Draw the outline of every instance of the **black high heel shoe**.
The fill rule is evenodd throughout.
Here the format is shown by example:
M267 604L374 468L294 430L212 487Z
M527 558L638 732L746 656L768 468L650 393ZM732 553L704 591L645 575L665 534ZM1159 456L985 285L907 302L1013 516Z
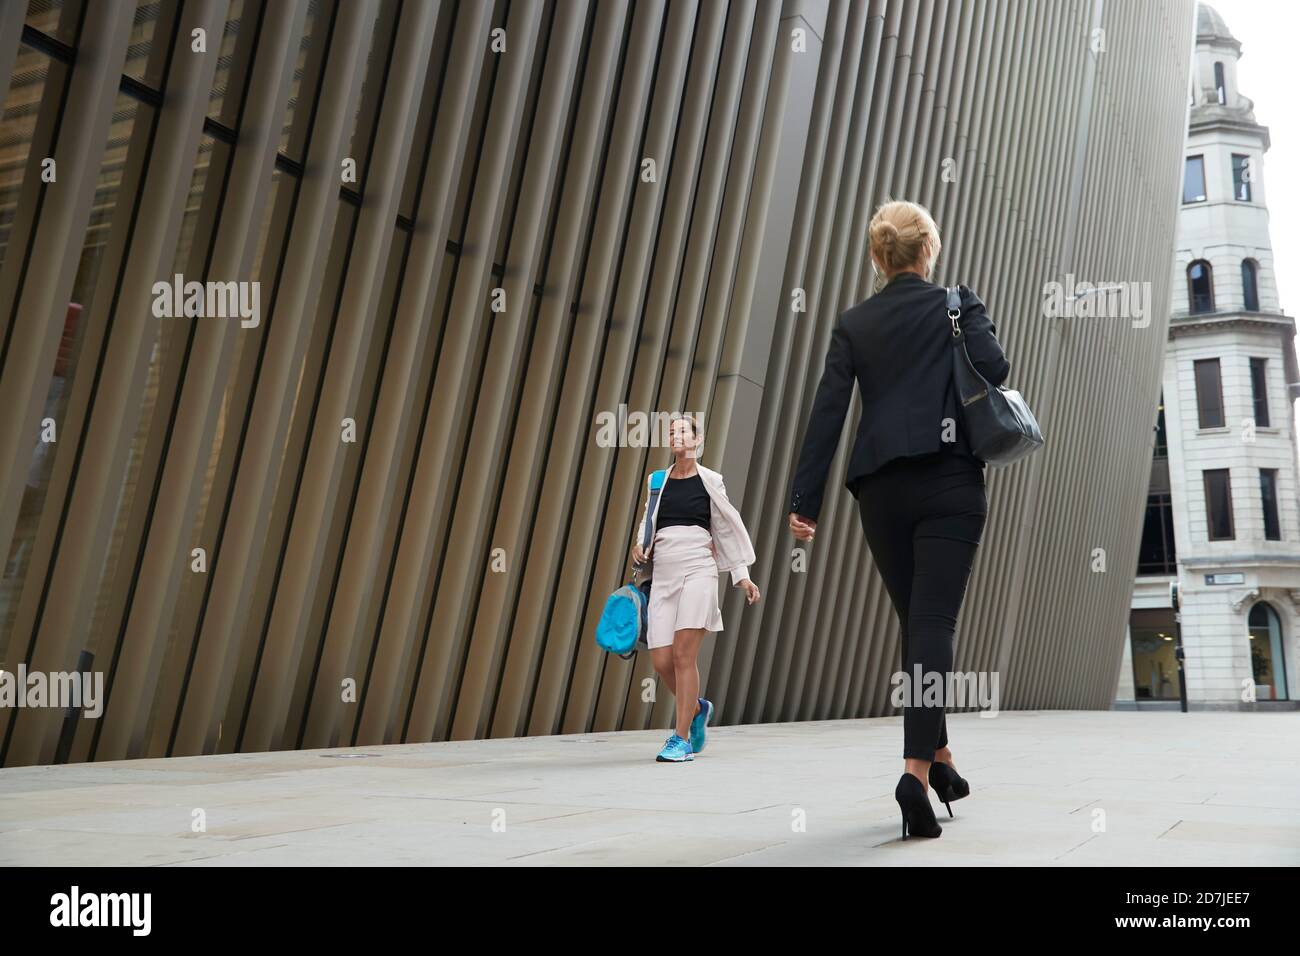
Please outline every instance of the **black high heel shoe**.
M942 828L938 823L924 786L913 774L905 772L900 779L895 789L895 798L899 804L902 815L902 838L906 840L909 830L916 836L935 838L941 836Z
M950 806L950 802L969 796L970 790L968 781L963 778L948 764L936 761L931 763L928 776L930 786L948 811L951 818L953 814Z

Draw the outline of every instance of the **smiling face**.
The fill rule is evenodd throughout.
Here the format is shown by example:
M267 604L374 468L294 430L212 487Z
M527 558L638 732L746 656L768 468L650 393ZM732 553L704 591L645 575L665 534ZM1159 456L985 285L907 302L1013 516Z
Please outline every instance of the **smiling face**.
M672 421L669 428L669 446L677 460L689 460L697 457L697 450L701 442L691 420L684 418L679 418Z

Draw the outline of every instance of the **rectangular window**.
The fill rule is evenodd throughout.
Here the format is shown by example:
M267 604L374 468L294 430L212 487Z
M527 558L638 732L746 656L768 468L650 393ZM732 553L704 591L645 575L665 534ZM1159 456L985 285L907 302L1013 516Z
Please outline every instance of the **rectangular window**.
M1209 540L1229 540L1235 538L1232 511L1229 469L1206 470L1203 474L1206 503L1208 535Z
M1154 452L1154 458L1164 458L1168 456L1167 436L1165 418L1165 408L1162 390L1161 394L1156 427L1156 438Z
M1148 498L1140 547L1138 575L1177 573L1171 497L1166 493L1152 493Z
M1198 409L1199 427L1204 428L1222 427L1225 423L1221 386L1220 363L1217 358L1194 361L1194 370Z
M1206 201L1205 178L1203 156L1198 155L1186 157L1183 197L1183 203Z
M1250 202L1251 194L1249 174L1250 161L1248 155L1232 154L1232 166L1234 190L1234 198L1239 201Z
M1277 499L1277 469L1260 469L1260 475L1261 497L1263 510L1265 534L1266 540L1281 540L1280 524Z
M1254 417L1256 427L1269 427L1270 423L1267 393L1266 359L1251 357L1250 362L1250 367Z

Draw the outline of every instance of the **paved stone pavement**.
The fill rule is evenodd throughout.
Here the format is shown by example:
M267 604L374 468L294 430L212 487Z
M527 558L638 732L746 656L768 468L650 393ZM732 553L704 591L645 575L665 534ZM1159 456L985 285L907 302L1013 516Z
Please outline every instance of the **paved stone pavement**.
M467 864L552 865L657 864L778 865L1300 865L1300 713L1039 712L948 715L956 765L972 784L972 796L954 805L955 820L935 801L944 832L940 840L900 839L900 820L892 792L902 767L900 718L719 727L693 764L656 764L653 759L667 732L653 731L143 760L0 770L0 865L230 865ZM191 823L201 808L207 832L195 832Z

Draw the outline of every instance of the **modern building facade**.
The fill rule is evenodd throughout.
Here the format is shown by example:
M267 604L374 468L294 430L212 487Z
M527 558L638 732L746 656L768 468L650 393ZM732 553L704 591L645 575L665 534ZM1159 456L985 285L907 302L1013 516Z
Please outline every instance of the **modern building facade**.
M1294 406L1300 384L1295 345L1295 324L1278 302L1263 170L1270 137L1236 82L1241 47L1216 10L1200 4L1177 246L1174 254L1173 303L1145 525L1117 703L1127 706L1180 701L1180 677L1175 648L1181 635L1189 707L1300 706L1297 688L1300 623L1300 507ZM1171 586L1178 589L1178 621L1171 605Z
M945 237L936 280L973 286L989 304L1018 386L1039 413L1048 448L990 478L990 518L959 630L957 667L1000 674L1000 707L1108 708L1116 683L1148 474L1150 426L1171 305L1168 259L1175 228L1194 12L1189 0L655 2L358 0L33 0L0 6L0 323L0 534L7 556L0 588L0 668L50 674L91 667L107 679L104 715L76 721L51 708L0 710L0 754L5 765L665 726L670 695L653 696L650 661L607 659L591 639L605 597L624 580L645 477L668 453L639 441L599 442L608 415L699 410L706 430L703 462L722 472L755 540L760 605L727 592L724 631L701 657L705 683L726 723L888 715L898 624L870 559L837 458L815 547L799 552L785 525L791 471L835 316L872 289L865 226L882 200L906 196L930 207ZM1046 314L1046 287L1146 282L1144 315Z

